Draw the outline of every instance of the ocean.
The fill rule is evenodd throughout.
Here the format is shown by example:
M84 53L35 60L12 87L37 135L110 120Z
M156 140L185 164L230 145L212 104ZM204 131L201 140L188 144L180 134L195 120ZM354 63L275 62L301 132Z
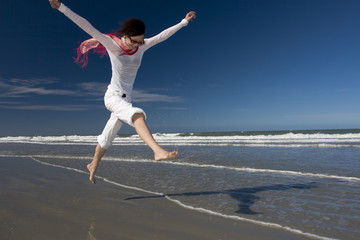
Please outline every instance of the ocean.
M239 221L251 222L266 227L276 228L315 239L360 239L360 129L340 130L282 131L248 132L180 133L155 133L154 137L167 151L179 150L179 157L175 160L155 162L151 151L137 135L118 135L113 144L108 150L97 172L98 185L102 184L101 179L119 187L139 190L139 196L127 199L129 201L143 201L150 198L164 198L185 208ZM40 163L87 174L86 164L90 162L96 145L96 136L89 135L83 136L8 136L0 137L0 156L28 157ZM89 176L83 175L86 182Z

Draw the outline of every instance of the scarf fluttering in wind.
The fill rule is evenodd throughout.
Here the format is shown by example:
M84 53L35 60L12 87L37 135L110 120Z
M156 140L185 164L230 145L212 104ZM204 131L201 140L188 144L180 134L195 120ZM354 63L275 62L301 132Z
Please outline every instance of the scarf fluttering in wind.
M93 52L98 54L101 57L107 55L107 51L105 47L97 40L95 38L91 38L91 39L86 40L80 44L80 45L77 49L77 57L75 58L75 62L81 66L83 69L88 63L88 54L90 50L93 50ZM104 34L110 36L119 46L122 50L124 52L120 55L132 55L136 53L138 49L130 50L123 41L122 38L117 37L114 32L109 34Z

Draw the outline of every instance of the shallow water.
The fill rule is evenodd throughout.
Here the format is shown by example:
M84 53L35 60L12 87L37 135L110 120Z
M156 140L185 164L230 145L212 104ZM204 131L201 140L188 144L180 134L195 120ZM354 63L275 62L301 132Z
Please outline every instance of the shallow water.
M360 239L360 143L360 134L356 130L340 132L306 132L292 133L242 134L211 134L198 136L194 134L154 134L156 139L169 150L178 149L180 153L178 160L154 162L150 151L137 136L125 136L117 138L113 146L109 149L96 174L109 182L143 190L144 194L131 199L138 201L148 198L165 198L187 208L219 215L239 221L247 221L278 228L314 238ZM0 156L31 156L34 160L58 166L86 171L86 163L90 161L96 144L96 136L50 136L46 137L0 137Z

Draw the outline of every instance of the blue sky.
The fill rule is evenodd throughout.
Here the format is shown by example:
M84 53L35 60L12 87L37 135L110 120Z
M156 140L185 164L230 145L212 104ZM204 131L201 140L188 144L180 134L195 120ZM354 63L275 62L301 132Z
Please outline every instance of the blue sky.
M166 41L152 48L145 53L134 87L133 105L143 108L148 116L148 124L152 132L244 131L249 130L284 130L330 128L360 128L360 56L360 0L185 0L181 1L161 0L115 1L111 0L95 1L63 1L71 9L91 22L96 28L105 33L117 30L119 22L130 17L138 17L147 24L146 36L150 37L179 22L189 10L197 11L198 18ZM89 64L84 70L72 62L77 44L90 37L61 13L51 8L47 0L28 1L18 0L1 0L0 5L0 49L2 54L0 65L0 135L51 135L74 134L100 134L110 114L104 107L103 96L111 75L109 58L89 55ZM132 127L123 127L119 133L134 133Z

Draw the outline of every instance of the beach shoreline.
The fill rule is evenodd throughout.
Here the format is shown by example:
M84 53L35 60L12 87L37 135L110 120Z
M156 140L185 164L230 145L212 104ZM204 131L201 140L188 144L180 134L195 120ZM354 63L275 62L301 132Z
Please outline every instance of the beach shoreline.
M1 168L0 169L1 177L0 238L5 239L158 239L273 239L309 239L309 238L279 229L264 227L255 224L234 220L186 209L171 202L164 198L149 198L126 200L140 196L144 196L143 192L124 188L108 183L100 179L97 185L90 184L85 174L41 164L29 158L11 157L0 157Z

